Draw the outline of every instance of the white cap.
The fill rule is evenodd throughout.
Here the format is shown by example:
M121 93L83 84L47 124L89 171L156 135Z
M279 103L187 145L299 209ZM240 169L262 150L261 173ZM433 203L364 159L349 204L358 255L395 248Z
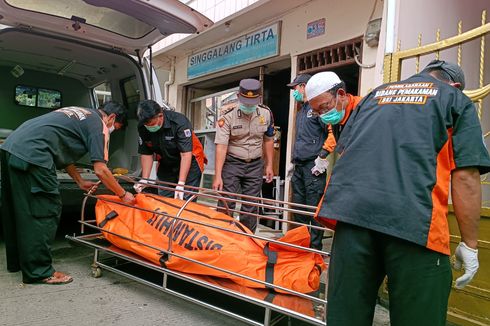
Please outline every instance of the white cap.
M336 73L329 71L325 72L321 72L314 75L309 79L306 85L305 89L306 97L309 101L321 94L331 89L335 86L342 82Z

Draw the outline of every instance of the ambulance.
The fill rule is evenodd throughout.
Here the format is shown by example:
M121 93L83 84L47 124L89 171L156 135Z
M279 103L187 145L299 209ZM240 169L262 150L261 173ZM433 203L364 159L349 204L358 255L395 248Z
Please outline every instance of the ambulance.
M96 108L107 100L114 100L124 104L128 112L129 123L125 130L111 134L109 167L126 169L135 174L139 166L137 151L137 127L136 110L139 100L152 99L163 105L159 83L152 65L151 45L174 33L198 33L212 26L212 21L186 5L176 0L0 0L0 145L10 133L25 121L61 107L72 106ZM63 198L64 208L80 205L81 194L76 185L64 171L58 172ZM96 179L88 159L84 157L78 164L84 177L88 179Z

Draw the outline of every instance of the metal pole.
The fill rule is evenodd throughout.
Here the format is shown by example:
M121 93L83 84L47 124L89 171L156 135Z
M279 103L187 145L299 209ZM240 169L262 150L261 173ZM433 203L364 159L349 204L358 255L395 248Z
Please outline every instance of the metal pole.
M261 92L262 96L260 98L260 103L263 104L264 90L264 80L265 70L265 66L260 66L259 69L259 79L261 86Z

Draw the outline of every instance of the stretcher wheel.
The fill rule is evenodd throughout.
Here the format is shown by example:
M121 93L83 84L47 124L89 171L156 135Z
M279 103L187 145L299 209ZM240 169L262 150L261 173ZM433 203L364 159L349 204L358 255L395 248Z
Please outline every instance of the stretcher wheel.
M92 269L91 273L92 277L97 278L101 277L102 275L102 269L99 267L92 267Z

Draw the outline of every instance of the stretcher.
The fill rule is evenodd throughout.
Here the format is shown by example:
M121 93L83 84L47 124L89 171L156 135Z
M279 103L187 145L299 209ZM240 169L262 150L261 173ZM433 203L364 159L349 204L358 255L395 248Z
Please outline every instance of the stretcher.
M299 242L289 240L300 234L303 239L305 227L322 228L315 226L305 226L297 222L283 220L269 215L253 214L259 221L265 219L289 224L297 228L278 238L276 229L267 236L253 234L231 217L225 218L216 211L216 202L221 201L227 214L232 215L240 210L228 209L227 202L233 201L239 204L254 205L262 209L271 209L287 212L313 215L315 207L200 188L188 186L183 191L191 197L185 201L163 199L178 207L172 210L167 207L164 215L160 206L153 211L152 206L141 205L161 198L151 195L140 195L141 200L134 205L126 205L113 196L103 196L88 192L83 200L81 218L81 234L66 237L67 239L93 248L95 252L92 267L92 276L100 278L103 269L119 274L152 287L235 318L252 325L284 325L301 321L314 325L325 325L326 300L325 292L326 276L323 260L329 253L307 248L304 239ZM248 256L264 257L257 265L257 273L251 272L242 266L237 268L234 264L220 264L220 257L227 254L209 242L208 250L197 256L197 243L191 251L182 250L182 236L175 236L184 223L206 229L218 234L222 246L230 238L233 246L245 242L260 248L261 252L244 256L235 261L243 260ZM156 221L151 225L152 218L161 216L161 225L167 224L166 243L134 235L148 233L149 229L133 232L123 232L127 225L134 226L133 218L123 227L107 227L123 223L125 212L137 211L136 216L144 215L147 226L155 228ZM282 276L276 272L276 280L266 276L265 267L278 268L273 266L284 256L281 249L289 259L292 252L306 265L308 261L316 261L319 271L311 270L311 275L318 275L318 284L314 276L295 274L293 263L283 265L287 268ZM97 201L97 218L86 219L88 201ZM195 212L207 215L212 215L224 220L216 223L208 219L198 220L192 219ZM158 182L151 187L172 190L175 184ZM278 253L274 258L262 253L264 244ZM124 181L136 183L139 178L121 177ZM205 242L200 249L206 249ZM208 254L215 255L210 260Z

